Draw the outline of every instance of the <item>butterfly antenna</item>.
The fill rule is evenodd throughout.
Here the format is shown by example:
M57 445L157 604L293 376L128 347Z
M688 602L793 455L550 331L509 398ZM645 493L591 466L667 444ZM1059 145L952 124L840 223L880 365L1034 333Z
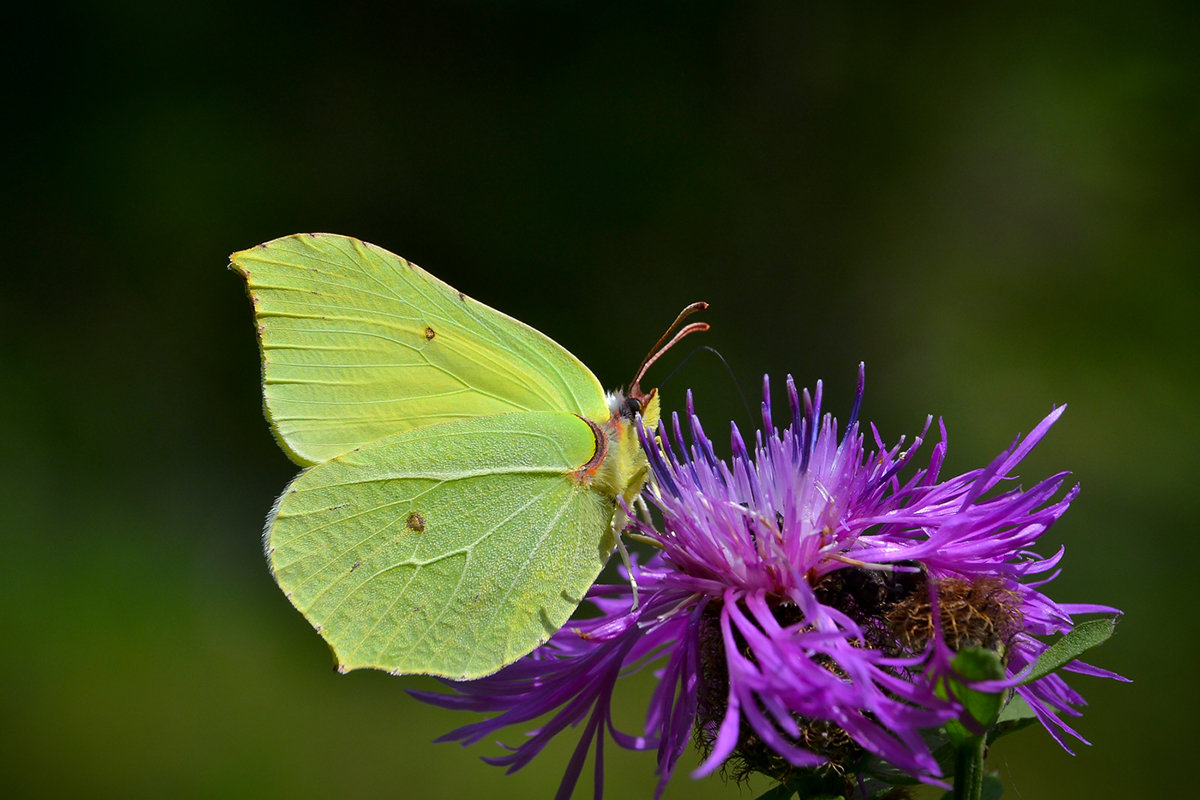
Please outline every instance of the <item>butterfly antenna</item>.
M694 314L708 308L708 303L701 301L689 305L682 310L673 322L650 350L644 359L631 385L631 392L640 392L640 382L649 368L665 353L679 341L687 335L708 330L710 325L704 322L693 322L676 331L678 327L685 319Z
M751 430L755 424L755 418L751 410L746 396L740 384L727 361L719 350L707 345L703 345L695 348L686 355L680 361L662 381L658 383L660 389L665 388L677 373L695 356L702 351L707 351L716 357L724 367L730 379L732 385L740 398Z

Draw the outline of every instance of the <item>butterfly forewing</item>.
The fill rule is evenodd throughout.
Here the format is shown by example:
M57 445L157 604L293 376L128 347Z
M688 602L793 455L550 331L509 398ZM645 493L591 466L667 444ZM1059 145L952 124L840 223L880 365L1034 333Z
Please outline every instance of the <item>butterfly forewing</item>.
M565 349L532 328L466 296L393 253L352 238L327 234L303 234L281 238L231 256L233 266L245 276L257 319L262 353L265 407L275 433L290 456L301 464L319 463L364 444L407 430L474 417L522 411L565 411L601 421L608 416L603 390L591 372Z

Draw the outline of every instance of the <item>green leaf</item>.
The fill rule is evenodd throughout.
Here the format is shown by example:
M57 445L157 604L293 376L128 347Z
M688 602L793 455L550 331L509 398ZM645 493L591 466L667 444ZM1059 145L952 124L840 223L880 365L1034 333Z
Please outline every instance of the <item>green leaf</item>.
M1036 720L1036 716L1026 701L1018 695L1014 694L1004 708L998 718L998 723L1010 723L1029 720Z
M868 779L886 784L888 791L897 786L917 785L921 782L907 772L882 759L873 756L868 760L862 762L862 773L866 775ZM875 797L875 794L868 794L868 797ZM921 732L924 739L926 732ZM947 764L952 764L952 754L951 759Z
M796 791L788 785L781 783L768 790L756 798L756 800L789 800L796 796Z
M882 784L878 786L873 783L864 788L864 797L868 800L884 800L889 797L894 795L897 790L897 786ZM902 797L907 795L898 795Z
M1023 729L1037 721L1036 716L1023 698L1013 693L1008 702L1002 710L996 722L988 732L988 745L1001 737Z
M981 800L999 800L1003 792L1003 785L999 778L995 775L986 775L983 780L983 784L981 796Z
M1028 684L1064 666L1077 658L1088 650L1101 644L1111 637L1116 627L1117 617L1105 617L1081 623L1054 643L1037 659L1031 672L1019 685Z

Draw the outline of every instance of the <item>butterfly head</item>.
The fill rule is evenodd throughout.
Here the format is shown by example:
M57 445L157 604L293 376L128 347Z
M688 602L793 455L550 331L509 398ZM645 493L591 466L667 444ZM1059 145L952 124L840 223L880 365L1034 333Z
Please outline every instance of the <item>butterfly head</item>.
M611 424L634 425L640 415L643 426L651 428L657 425L659 417L659 398L657 388L643 390L635 385L626 392L616 391L607 395Z

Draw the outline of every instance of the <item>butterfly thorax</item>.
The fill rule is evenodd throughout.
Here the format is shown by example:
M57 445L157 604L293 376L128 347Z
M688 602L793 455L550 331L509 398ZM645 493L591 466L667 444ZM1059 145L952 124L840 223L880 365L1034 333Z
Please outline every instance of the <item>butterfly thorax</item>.
M580 478L605 495L615 499L620 497L630 504L642 489L648 473L648 464L640 445L637 428L639 417L643 426L652 427L657 424L659 416L659 403L656 390L645 393L610 392L606 397L610 412L609 419L600 424L590 421L597 439L597 452L591 463L580 474Z

